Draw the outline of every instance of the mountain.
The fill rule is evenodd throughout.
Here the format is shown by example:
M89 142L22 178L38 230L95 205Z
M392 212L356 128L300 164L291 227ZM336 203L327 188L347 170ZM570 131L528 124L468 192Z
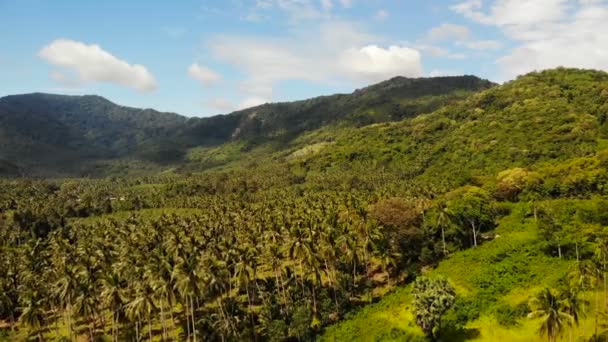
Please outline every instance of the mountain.
M78 167L91 161L141 155L154 160L162 160L162 149L163 145L177 138L179 130L187 123L187 119L176 114L162 113L148 109L138 109L119 106L99 96L66 96L35 93L24 95L8 96L0 99L0 141L2 145L0 152L0 159L18 166L24 173L35 175L48 175L77 172ZM146 154L150 149L157 147L161 151L156 154Z
M131 169L156 170L163 166L182 164L187 151L194 147L219 145L234 140L248 141L254 144L270 140L289 140L301 133L339 122L359 126L379 122L393 121L432 111L446 104L462 98L472 92L491 87L493 83L471 76L423 79L411 79L400 77L356 91L349 95L335 95L288 103L267 104L229 114L205 118L188 118L172 113L163 113L150 109L141 109L119 106L99 96L67 96L36 93L32 94L8 96L0 99L0 174L8 175L59 176L104 175L119 161L126 162Z

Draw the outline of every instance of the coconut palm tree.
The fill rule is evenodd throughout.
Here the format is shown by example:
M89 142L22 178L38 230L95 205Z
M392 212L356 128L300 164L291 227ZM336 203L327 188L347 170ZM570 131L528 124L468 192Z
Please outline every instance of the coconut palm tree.
M37 337L40 342L42 339L42 333L41 329L44 325L44 306L45 300L38 291L32 290L34 291L28 291L28 293L24 294L23 301L23 307L22 312L19 318L19 322L31 328Z
M102 290L100 296L101 302L104 306L106 308L110 310L112 318L112 337L114 341L118 341L119 329L119 320L125 304L124 302L122 293L128 284L125 279L115 272L110 272L104 275L101 281Z
M528 318L533 319L541 318L541 322L539 330L540 336L547 335L549 342L555 342L558 336L562 334L566 326L571 326L574 322L573 316L568 313L568 308L564 302L553 291L548 288L544 288L538 295L529 300L529 304L531 311L528 316Z

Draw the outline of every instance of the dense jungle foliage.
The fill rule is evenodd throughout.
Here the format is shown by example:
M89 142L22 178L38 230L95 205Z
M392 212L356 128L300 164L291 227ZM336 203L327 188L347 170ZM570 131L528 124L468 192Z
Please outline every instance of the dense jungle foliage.
M0 182L0 339L17 340L366 341L440 340L531 341L567 339L602 341L607 327L608 193L608 74L599 71L556 69L522 76L514 81L470 94L471 86L455 93L449 81L443 90L423 91L410 96L403 93L403 84L427 81L399 79L333 98L346 103L372 94L377 103L368 98L334 119L320 122L316 115L327 110L313 105L326 97L297 104L312 113L287 133L269 126L273 122L290 123L280 112L288 104L278 104L253 128L242 129L222 143L184 145L183 160L161 171L155 166L141 166L125 159L126 166L102 165L109 178L6 178ZM388 99L403 101L400 106L386 105ZM119 174L130 168L139 175ZM247 120L259 117L248 111Z

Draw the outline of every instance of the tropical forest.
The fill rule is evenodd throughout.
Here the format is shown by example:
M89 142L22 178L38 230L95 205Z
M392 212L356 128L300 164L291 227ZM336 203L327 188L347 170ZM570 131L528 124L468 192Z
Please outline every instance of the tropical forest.
M0 0L0 342L608 342L608 34L608 0L205 0L149 1Z
M603 341L608 334L608 121L608 74L600 71L561 68L527 74L500 86L471 76L418 79L397 78L348 94L290 103L269 104L221 117L194 120L152 111L137 112L98 97L34 94L1 98L3 162L0 197L0 340L116 341L556 341ZM85 155L85 147L110 138L116 143L97 155ZM170 152L156 139L176 141ZM48 118L43 126L32 114ZM202 131L216 132L212 140ZM57 126L50 135L43 130Z

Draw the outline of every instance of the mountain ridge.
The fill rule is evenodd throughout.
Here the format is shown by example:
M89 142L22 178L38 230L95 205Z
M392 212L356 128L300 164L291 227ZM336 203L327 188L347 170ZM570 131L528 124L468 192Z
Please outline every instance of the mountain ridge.
M203 146L216 146L235 140L243 140L255 144L267 141L289 141L302 133L333 124L361 126L379 122L394 121L431 111L476 91L495 86L491 82L472 76L450 77L413 79L398 77L345 94L327 95L301 101L270 103L230 113L207 117L186 117L175 113L122 106L98 95L62 95L39 93L6 96L0 99L0 141L4 146L0 151L0 157L10 166L0 170L14 170L0 174L15 175L15 169L24 170L28 175L56 176L105 175L104 168L98 162L125 159L141 161L153 169L167 165L181 164L188 149ZM95 164L96 171L92 174L86 169Z

